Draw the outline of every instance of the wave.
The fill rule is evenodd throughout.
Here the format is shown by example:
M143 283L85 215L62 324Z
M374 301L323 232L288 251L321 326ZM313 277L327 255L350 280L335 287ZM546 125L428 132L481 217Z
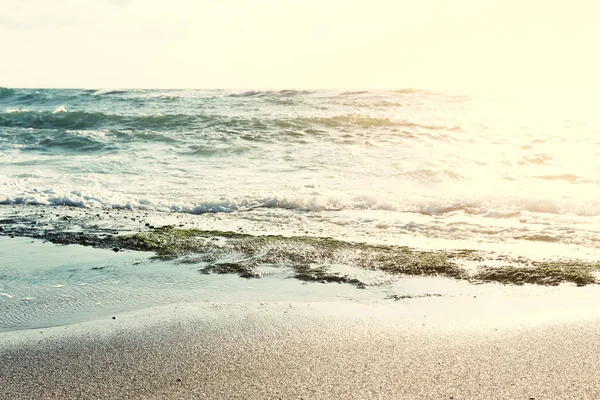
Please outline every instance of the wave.
M400 103L399 103L391 101L382 100L374 104L374 106L381 107L391 107L393 108L400 107L404 106Z
M101 89L92 93L92 95L97 96L103 95L107 95L122 94L126 92L127 91L121 90L113 90Z
M351 126L362 128L381 127L396 127L413 128L431 130L448 130L457 131L461 129L459 126L451 127L420 124L415 122L405 121L394 121L387 118L381 118L352 114L348 115L342 115L327 117L318 117L298 118L290 120L276 120L275 124L280 127L288 128L292 127L301 128L307 125L319 125L333 128Z
M83 130L107 128L122 129L151 129L160 130L164 129L175 130L188 126L195 122L210 119L210 117L181 114L130 115L108 114L98 112L76 111L68 111L63 105L51 112L39 111L6 112L0 113L0 127L44 129L60 129Z
M107 140L103 132L87 131L38 131L31 130L10 135L12 144L18 146L21 152L34 152L48 154L82 154L114 151L118 149L117 145Z
M229 97L247 97L260 96L268 93L268 92L252 90L247 90L249 91L227 93L228 98Z
M344 115L329 117L319 117L301 118L297 121L308 124L315 124L329 127L352 126L356 126L364 128L369 127L391 127L397 124L388 118L379 118L352 114L350 115Z
M70 136L58 140L51 137L47 137L38 141L35 145L26 147L22 150L35 151L41 151L47 153L55 153L55 150L60 150L68 152L72 151L78 154L92 153L112 151L117 149L116 145L104 143L93 138L84 136Z
M242 154L246 153L251 150L251 147L245 146L221 146L217 147L204 145L194 145L189 147L188 151L178 152L179 155L188 156L206 157L221 156L228 156Z
M345 91L341 93L340 92L340 96L356 95L367 94L371 92L367 91L361 90L363 91L358 90L360 91Z
M460 130L460 127L452 127L428 125L407 121L394 121L387 118L374 117L354 114L325 117L300 117L288 119L281 119L229 117L220 115L204 114L168 114L140 115L106 114L101 112L71 111L62 105L55 108L52 112L46 111L31 111L27 109L8 109L0 114L0 127L32 129L99 130L105 129L114 130L144 130L181 132L187 130L201 131L210 130L216 130L231 134L250 131L258 132L262 135L267 135L280 129L308 129L316 125L331 128L357 127L362 128L391 128L398 127L431 130Z
M94 96L117 95L115 94L133 93L144 92L144 90L138 89L99 89L97 90L86 90L87 93L91 93Z
M249 90L238 92L228 92L225 96L232 97L252 97L275 96L279 96L286 97L302 95L308 95L314 93L314 92L306 90L301 90L286 89L277 91L271 90Z
M486 198L471 200L455 200L440 198L401 199L383 198L373 195L357 195L350 197L330 197L315 195L300 195L267 197L255 196L239 196L212 198L197 198L193 195L175 199L172 192L162 196L150 193L143 198L131 194L114 192L108 189L93 187L86 189L68 190L35 188L0 197L0 204L23 204L61 206L74 206L86 208L119 209L135 209L194 214L247 212L258 209L276 209L303 212L376 211L383 211L426 215L438 219L444 219L454 214L496 219L519 218L535 214L574 215L582 217L600 217L600 203L593 200L574 204L561 200L522 198ZM19 181L7 181L8 187L15 187L19 185Z
M15 93L14 89L4 87L0 87L0 99L4 99L10 97Z
M596 179L590 179L586 178L573 174L564 174L560 175L550 175L536 176L533 178L537 179L549 181L563 181L567 182L571 184L579 184L581 183L596 184L600 183L600 180Z
M277 92L279 95L286 96L309 95L314 93L314 91L306 90L295 90L287 89L285 90L281 90Z
M425 91L420 89L412 88L407 88L403 89L398 89L393 91L394 93L401 94L413 94L427 92Z

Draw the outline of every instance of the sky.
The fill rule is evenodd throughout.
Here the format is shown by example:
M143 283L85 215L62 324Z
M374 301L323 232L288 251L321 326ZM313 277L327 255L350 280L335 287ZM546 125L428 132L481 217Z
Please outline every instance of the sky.
M600 26L596 21L600 11L600 2L593 0L388 0L197 0L0 0L0 86L13 87L107 88L397 88L416 87L426 89L446 88L559 87L600 87L600 56L597 51Z

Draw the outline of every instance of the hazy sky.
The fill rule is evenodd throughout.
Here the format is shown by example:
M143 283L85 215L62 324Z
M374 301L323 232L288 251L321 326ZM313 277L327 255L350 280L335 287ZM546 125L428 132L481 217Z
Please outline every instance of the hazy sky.
M593 0L368 0L164 0L0 0L0 86L19 87L46 87L269 88L390 88L586 86L600 87L600 58L598 53L600 2Z

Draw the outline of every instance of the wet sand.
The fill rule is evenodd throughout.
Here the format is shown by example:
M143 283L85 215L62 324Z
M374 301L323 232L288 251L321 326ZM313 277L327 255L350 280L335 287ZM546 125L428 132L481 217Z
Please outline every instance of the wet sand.
M557 319L551 316L527 320L527 315L540 315L538 306L521 309L517 320L495 318L473 299L450 305L455 312L447 313L448 299L411 299L405 306L385 307L378 305L335 303L209 303L192 306L168 306L121 314L86 323L38 330L17 331L0 334L0 399L163 399L279 399L380 399L600 399L600 319L598 313L589 313L587 317Z

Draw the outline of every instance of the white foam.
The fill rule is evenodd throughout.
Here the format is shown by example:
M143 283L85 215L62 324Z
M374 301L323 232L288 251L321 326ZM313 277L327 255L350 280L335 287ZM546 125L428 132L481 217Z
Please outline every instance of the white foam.
M23 108L8 108L4 110L4 113L8 114L13 113L25 113L30 111L29 109Z
M53 114L68 112L68 111L65 105L59 105L53 112Z

